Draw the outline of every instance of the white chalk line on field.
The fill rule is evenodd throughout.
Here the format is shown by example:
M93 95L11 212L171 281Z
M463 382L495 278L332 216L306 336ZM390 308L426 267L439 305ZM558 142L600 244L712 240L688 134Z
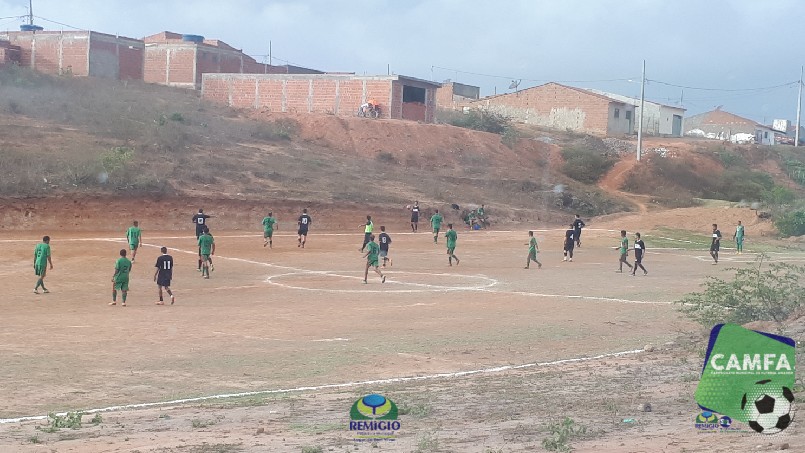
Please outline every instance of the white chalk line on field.
M459 378L467 376L498 373L506 371L593 361L606 358L617 357L642 353L644 349L631 350L602 354L593 356L562 359L546 362L535 362L518 365L506 365L480 369L432 374L428 375L399 377L312 386L221 394L157 402L128 404L83 410L81 412L88 414L179 405L213 400L285 393L292 393L373 385L381 385L397 383ZM38 421L47 419L48 415L39 415L0 419L0 424L18 423L28 421ZM55 415L64 416L68 412L62 412Z
M313 339L312 340L298 339L290 339L276 338L262 337L240 334L223 332L219 331L214 331L211 333L218 335L231 336L238 337L251 340L272 341L281 342L332 342L351 341L347 338L343 338L339 337L335 338Z

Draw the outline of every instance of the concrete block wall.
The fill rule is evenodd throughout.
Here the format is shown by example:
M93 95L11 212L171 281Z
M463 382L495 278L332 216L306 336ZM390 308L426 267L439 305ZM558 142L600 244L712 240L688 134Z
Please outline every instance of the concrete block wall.
M554 83L550 83L509 94L500 95L478 100L468 104L474 108L484 108L510 117L519 122L560 129L566 129L606 136L609 130L611 100L602 96ZM621 119L623 119L623 108L621 108Z

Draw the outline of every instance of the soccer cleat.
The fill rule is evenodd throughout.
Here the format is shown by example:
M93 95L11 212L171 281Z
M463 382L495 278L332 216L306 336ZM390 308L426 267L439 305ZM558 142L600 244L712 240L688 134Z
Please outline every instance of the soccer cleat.
M364 284L368 284L367 280L365 278L363 281Z
M39 294L38 290L36 289L34 289L33 292L35 294Z
M45 294L49 293L49 290L45 288L43 288L43 293Z
M571 262L574 260L571 258L570 257L568 261Z
M163 301L159 301L154 304L156 305L164 305L164 302Z
M569 259L565 256L564 258L563 258L564 263L565 262Z
M269 244L267 242L264 242L263 247L265 247Z
M107 305L112 306L118 305L115 303L117 302L111 302Z
M171 304L172 306L175 302L175 296L173 295L171 295Z
M643 275L646 276L647 276L648 272L646 271L644 271Z
M125 302L121 303L121 305L122 307L126 307L127 306Z
M527 267L524 267L524 269L529 269L529 266L525 266Z
M455 258L456 262L457 267L459 264L459 259L457 258Z
M202 278L207 279L211 278L207 275L206 275Z
M211 262L210 267L210 271L214 271L214 266Z
M538 263L538 269L541 269L542 268L542 264L540 263Z

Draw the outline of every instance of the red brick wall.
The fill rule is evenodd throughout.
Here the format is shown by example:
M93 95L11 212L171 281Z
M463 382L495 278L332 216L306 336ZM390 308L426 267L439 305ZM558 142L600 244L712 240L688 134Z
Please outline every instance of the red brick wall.
M569 129L603 135L607 134L610 101L602 97L576 90L554 83L547 84L523 90L519 92L479 100L471 103L472 107L486 108L511 117L516 121L561 129Z
M19 64L21 49L17 46L13 45L7 41L0 41L0 68L16 63Z
M136 48L132 49L125 45L121 45L119 49L119 80L143 80L144 74L144 47L133 46Z
M420 82L409 81L412 85L425 87L426 96L425 103L414 102L402 104L403 81L383 78L317 77L301 77L289 76L285 77L229 74L208 74L203 78L202 89L202 96L206 99L240 108L256 108L269 111L304 113L311 112L336 114L342 116L353 116L364 102L373 99L380 104L383 117L411 119L426 122L433 122L435 104L435 88Z
M145 49L145 56L143 72L145 81L151 83L155 83L166 84L167 57L167 49L153 46L147 46Z
M21 66L31 67L41 72L52 74L59 74L69 71L74 75L87 76L89 36L89 32L72 32L68 33L54 32L10 32L4 36L0 36L21 48L20 61Z
M144 69L146 83L147 82L172 85L186 87L195 88L194 69L195 46L189 45L190 46L152 46L146 47L146 53Z

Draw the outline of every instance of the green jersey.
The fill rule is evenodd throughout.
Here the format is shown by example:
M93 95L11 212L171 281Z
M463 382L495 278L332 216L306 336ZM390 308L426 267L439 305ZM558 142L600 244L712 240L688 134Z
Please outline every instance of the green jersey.
M624 254L628 252L629 246L628 238L625 237L621 239L621 244L619 250L621 254Z
M121 257L116 261L115 268L115 282L129 282L129 275L132 265L131 261L125 257Z
M136 245L140 243L141 231L139 227L132 226L128 228L126 235L128 239L129 244Z
M480 217L483 217L485 214L485 212L483 208L479 208L477 211L477 215Z
M49 244L41 243L36 245L34 253L34 266L45 266L47 263L47 261L51 254L51 250Z
M377 261L379 252L380 249L378 244L374 242L368 242L367 247L368 252L367 259L370 261Z
M430 221L434 229L438 229L440 228L443 221L443 219L442 215L437 213L432 216Z
M208 234L204 234L199 237L198 241L198 245L200 249L200 253L203 255L211 255L211 248L214 243L214 240L212 236Z
M272 217L266 217L262 220L262 224L263 226L265 231L273 231L274 227L276 223L276 219Z
M531 237L529 243L529 252L536 252L537 250L537 241L535 237Z
M445 236L447 240L447 248L455 248L457 239L457 232L454 230L448 230L445 234Z
M740 240L742 240L744 236L744 226L742 225L740 225L736 227L736 238Z

